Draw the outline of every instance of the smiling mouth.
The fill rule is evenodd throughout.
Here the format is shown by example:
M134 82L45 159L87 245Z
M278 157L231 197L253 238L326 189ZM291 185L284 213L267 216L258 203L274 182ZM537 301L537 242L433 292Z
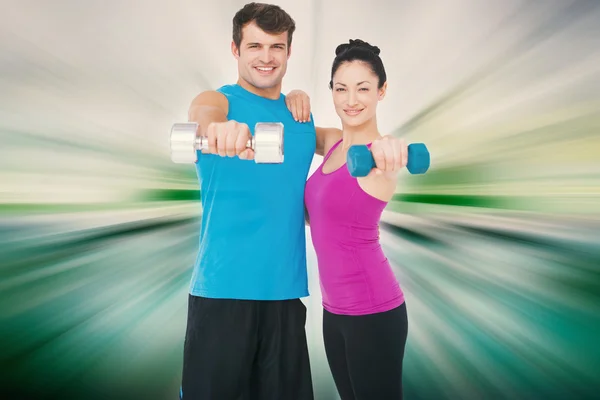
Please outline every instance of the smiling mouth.
M272 73L276 68L277 67L253 67L262 75L268 75Z
M355 116L361 113L364 109L354 110L346 110L348 109L344 110L345 113L350 116Z

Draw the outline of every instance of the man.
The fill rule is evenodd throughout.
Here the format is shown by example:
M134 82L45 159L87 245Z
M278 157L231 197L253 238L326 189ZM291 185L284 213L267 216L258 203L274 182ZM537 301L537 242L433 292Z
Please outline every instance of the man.
M238 64L238 83L199 94L191 103L188 120L199 123L198 135L208 137L210 154L200 154L196 167L201 187L203 213L198 256L193 271L189 295L187 326L184 349L183 378L180 394L182 399L220 400L247 399L276 400L313 399L312 382L305 331L306 309L299 298L308 296L304 211L304 187L313 156L318 147L314 122L296 122L287 107L280 89L290 55L295 22L287 13L277 6L250 2L233 17L232 52ZM281 164L257 164L252 161L254 152L244 147L256 122L281 122L284 126L285 161Z

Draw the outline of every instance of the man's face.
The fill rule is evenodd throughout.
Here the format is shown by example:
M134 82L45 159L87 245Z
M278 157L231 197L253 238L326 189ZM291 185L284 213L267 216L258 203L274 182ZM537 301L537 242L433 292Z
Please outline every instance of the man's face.
M238 72L241 78L253 86L260 89L268 89L279 87L286 72L287 64L290 54L290 50L287 45L288 33L286 32L276 35L272 35L262 31L253 21L242 29L242 38L239 49L232 42L232 51L238 62Z

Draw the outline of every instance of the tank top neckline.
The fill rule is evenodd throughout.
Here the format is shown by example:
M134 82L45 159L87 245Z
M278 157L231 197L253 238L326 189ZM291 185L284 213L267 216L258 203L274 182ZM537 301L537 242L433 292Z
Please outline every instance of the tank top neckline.
M279 98L275 99L268 98L252 92L242 86L238 83L230 85L236 90L237 90L238 94L252 101L258 101L263 102L270 105L280 103L285 103L285 95L280 93Z
M323 171L325 164L330 157L333 152L338 146L339 144L343 142L342 138L335 143L327 153L324 158L324 159L319 169L320 174L323 176L327 176L332 175L343 169L347 164L347 162L345 162L338 168L332 171L327 173ZM372 143L368 143L366 144L369 148L370 147Z

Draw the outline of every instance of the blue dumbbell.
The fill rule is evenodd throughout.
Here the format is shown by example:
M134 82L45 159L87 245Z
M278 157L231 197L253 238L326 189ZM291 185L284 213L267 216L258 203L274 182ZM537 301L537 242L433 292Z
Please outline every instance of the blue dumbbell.
M347 156L347 166L351 176L356 177L362 177L367 176L376 165L370 149L365 145L353 145L348 149ZM423 174L429 169L430 163L430 155L424 143L413 143L408 146L408 159L406 167L411 174Z

